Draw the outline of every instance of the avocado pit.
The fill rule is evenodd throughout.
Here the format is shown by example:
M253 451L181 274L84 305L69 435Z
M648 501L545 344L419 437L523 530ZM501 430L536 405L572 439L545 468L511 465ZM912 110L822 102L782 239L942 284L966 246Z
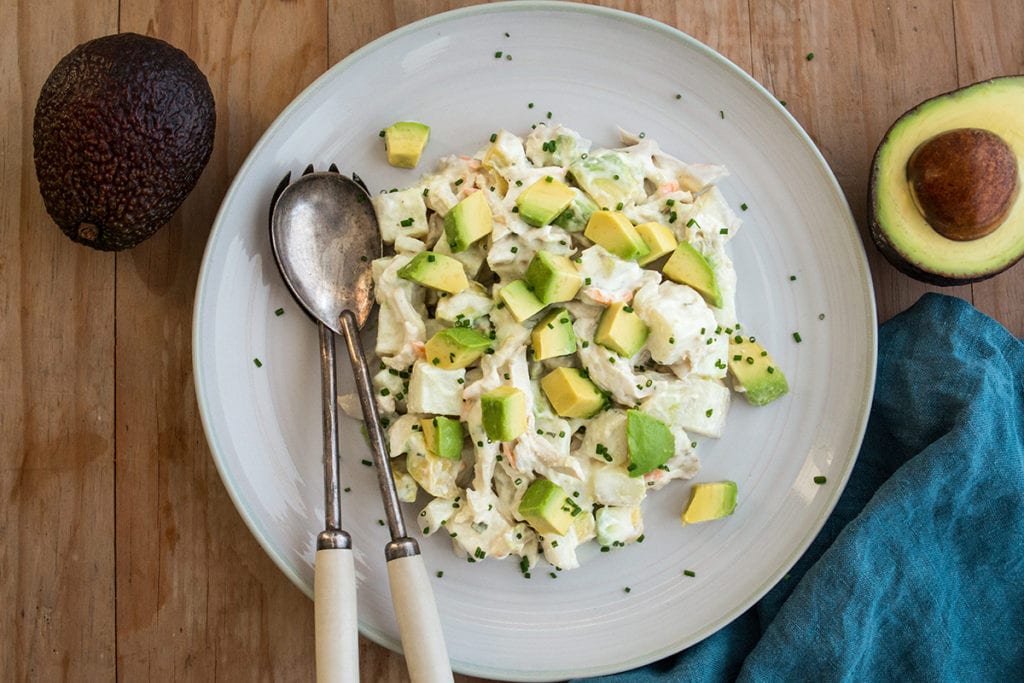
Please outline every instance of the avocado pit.
M912 197L919 210L932 228L946 238L959 241L974 240L989 234L1001 225L1013 205L1019 190L1018 164L1014 152L1004 140L993 132L978 128L958 128L934 136L917 147L907 162L906 173Z

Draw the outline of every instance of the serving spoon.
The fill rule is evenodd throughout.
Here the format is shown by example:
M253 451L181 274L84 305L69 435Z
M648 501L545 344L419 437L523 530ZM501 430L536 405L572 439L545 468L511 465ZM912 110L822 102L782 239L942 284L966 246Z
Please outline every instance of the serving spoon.
M372 389L369 370L358 332L373 307L371 261L383 253L376 215L364 186L338 172L333 165L328 172L314 172L311 166L293 183L286 174L272 202L270 228L272 249L283 278L297 301L318 324L320 346L325 488L325 528L317 537L314 582L317 681L329 681L358 682L358 637L355 574L350 535L342 529L341 521L336 372L334 333L345 336L391 537L385 549L390 590L410 679L416 682L452 681L453 678L434 597L417 541L407 536Z

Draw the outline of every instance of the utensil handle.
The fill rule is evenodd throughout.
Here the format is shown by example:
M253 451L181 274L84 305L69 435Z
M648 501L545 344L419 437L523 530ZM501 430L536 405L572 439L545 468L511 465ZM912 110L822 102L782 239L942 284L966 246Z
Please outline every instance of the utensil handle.
M314 588L316 678L318 683L359 683L358 636L355 569L352 550L348 548L319 549L315 555Z
M438 683L454 680L433 593L422 556L416 554L392 559L387 562L390 589L404 653L410 678L413 683Z

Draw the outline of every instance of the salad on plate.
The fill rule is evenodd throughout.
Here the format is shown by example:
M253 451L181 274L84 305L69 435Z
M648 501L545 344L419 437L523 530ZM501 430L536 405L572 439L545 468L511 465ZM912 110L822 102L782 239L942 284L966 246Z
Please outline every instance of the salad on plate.
M673 481L693 479L700 467L699 439L722 436L733 393L742 393L751 404L764 405L788 392L785 376L758 341L740 326L735 305L737 276L726 247L742 225L716 185L728 172L722 165L681 162L644 135L620 132L623 147L603 150L565 126L539 124L524 138L502 129L472 156L448 156L412 186L373 197L383 240L391 253L372 264L378 312L376 350L381 365L373 380L401 500L422 503L417 519L423 534L445 533L468 562L516 556L525 574L542 558L560 570L577 568L579 546L594 540L604 551L644 540L643 500ZM684 524L727 516L736 505L736 484L724 481L694 484L681 518Z

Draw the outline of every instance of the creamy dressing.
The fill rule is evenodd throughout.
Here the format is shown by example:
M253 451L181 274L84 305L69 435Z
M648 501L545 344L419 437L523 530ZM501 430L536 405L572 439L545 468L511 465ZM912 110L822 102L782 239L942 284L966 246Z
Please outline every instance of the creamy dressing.
M723 382L728 340L721 327L735 325L736 274L725 247L741 225L715 184L728 174L722 165L686 163L662 151L655 141L623 132L621 149L592 149L591 141L560 125L538 125L525 139L503 130L473 156L447 156L410 188L379 194L373 200L384 238L394 253L372 264L379 310L376 351L383 367L373 378L403 501L417 500L417 487L429 495L417 518L423 534L448 533L457 552L471 561L517 556L526 572L541 558L562 570L579 566L578 546L593 540L612 549L635 542L643 535L643 503L649 493L675 480L693 478L701 464L689 432L720 437L729 405L729 390ZM528 186L549 177L587 192L597 206L622 211L633 223L656 222L668 226L679 241L689 241L711 264L722 292L722 308L711 308L694 289L664 279L656 266L623 260L584 237L581 224L530 226L517 214L516 199ZM576 353L539 362L532 360L531 330L542 314L518 323L496 296L501 287L522 276L539 250L573 258L583 285L572 301L555 304L567 309L577 341ZM540 387L539 378L557 366L580 368L610 400L610 406L589 418L563 418L555 413ZM517 511L526 489L540 476L560 485L579 509L566 535L537 533ZM628 409L636 409L666 423L676 448L666 464L642 476L630 476L627 436ZM452 326L471 327L493 339L490 350L465 370L445 371L427 364L423 346L435 331ZM491 442L482 426L481 395L504 384L521 390L529 406L526 431L511 443ZM397 274L415 253L425 250L452 256L463 265L472 287L455 294L438 294ZM476 190L482 192L494 220L492 233L464 251L453 254L444 236L443 217L460 201ZM633 358L624 357L593 341L603 310L616 301L630 305L649 330L646 342ZM428 451L419 421L434 414L454 415L463 423L465 442L461 459L446 459Z

